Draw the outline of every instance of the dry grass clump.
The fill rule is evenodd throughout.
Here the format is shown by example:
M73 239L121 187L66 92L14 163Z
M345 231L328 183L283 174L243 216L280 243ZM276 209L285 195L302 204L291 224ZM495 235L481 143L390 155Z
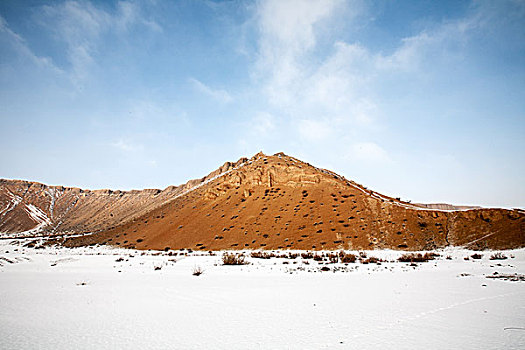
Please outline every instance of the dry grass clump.
M270 253L258 251L255 251L251 252L250 256L253 258L265 259L269 259L276 256L274 253Z
M313 259L314 255L312 252L304 252L306 253L302 253L301 256L304 259Z
M344 252L343 250L339 252L335 252L315 254L309 252L301 254L304 259L313 259L314 261L321 262L325 261L332 264L339 263L354 263L358 258L353 254Z
M339 255L335 253L331 253L333 254L328 254L327 256L330 263L338 263L339 259Z
M228 253L224 253L222 257L223 266L224 265L244 265L248 263L245 260L245 256L242 254Z
M345 253L341 255L340 256L340 261L343 263L353 263L355 262L357 258L354 254L349 254Z
M323 256L321 255L316 254L313 256L313 260L316 261L323 261Z
M492 260L503 260L507 259L507 256L500 252L499 252L492 254L489 259Z
M270 255L268 256L273 257L285 259L295 259L300 255L296 253L287 253L277 254L272 252L268 254Z
M204 271L200 266L196 266L193 268L192 275L196 276L200 276Z
M494 272L494 274L490 276L486 276L486 278L496 279L500 279L508 281L519 282L525 282L525 275L518 274L516 273L512 275L513 274L501 274L501 276L498 272Z
M380 264L382 261L383 263L383 260L376 257L371 256L371 257L365 259L361 259L360 262L363 264L373 264L371 263Z
M423 254L419 253L406 253L408 254L404 254L398 258L399 263L400 262L426 262L434 259L439 256L439 254L433 253L427 253Z

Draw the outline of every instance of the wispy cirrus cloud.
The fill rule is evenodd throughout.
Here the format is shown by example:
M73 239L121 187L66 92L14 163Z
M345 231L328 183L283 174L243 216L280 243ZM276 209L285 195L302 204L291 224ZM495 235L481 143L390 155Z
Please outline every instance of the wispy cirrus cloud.
M0 15L0 32L5 39L15 50L19 55L29 60L38 67L50 69L56 73L61 74L64 72L61 69L54 65L53 61L48 57L36 55L29 47L25 39L21 36L13 31L10 27L6 20Z
M101 43L105 36L112 34L117 36L126 34L132 27L141 26L151 31L162 32L161 26L153 20L146 17L137 3L130 1L122 1L118 2L114 11L110 11L89 1L66 1L42 6L34 16L36 22L43 28L51 33L55 41L65 45L65 54L70 65L68 69L71 80L77 85L81 85L89 76L91 70L96 64L97 56L101 54Z
M224 103L229 103L233 101L233 97L225 90L221 89L215 89L194 78L190 78L189 81L195 89L204 94L219 102Z

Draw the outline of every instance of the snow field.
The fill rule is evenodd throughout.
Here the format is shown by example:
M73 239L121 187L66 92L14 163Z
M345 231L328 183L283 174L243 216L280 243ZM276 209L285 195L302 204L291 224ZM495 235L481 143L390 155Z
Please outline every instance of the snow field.
M483 258L463 260L475 252L461 249L448 249L437 252L442 256L436 260L412 266L408 263L388 262L377 264L319 264L313 260L272 258L264 259L247 258L249 266L222 266L220 252L215 256L191 254L187 256L170 256L164 253L134 251L101 247L72 249L58 248L34 249L24 248L14 240L0 241L0 348L5 349L119 349L123 348L224 349L330 349L334 348L435 349L467 348L472 349L521 349L525 347L525 283L485 278L494 273L523 275L525 271L525 249L504 252L508 260L489 260L490 252L481 252ZM394 251L368 251L367 255L393 261L403 253ZM199 277L191 274L197 265L205 271ZM331 271L321 272L320 266L329 266Z

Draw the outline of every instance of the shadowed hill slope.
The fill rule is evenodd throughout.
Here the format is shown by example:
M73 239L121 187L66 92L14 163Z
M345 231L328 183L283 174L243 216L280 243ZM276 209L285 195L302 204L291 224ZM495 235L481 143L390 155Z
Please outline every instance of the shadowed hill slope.
M177 249L186 248L206 250L231 249L383 249L387 248L419 250L461 245L475 249L505 249L525 246L525 215L521 210L466 208L441 205L436 208L426 205L412 204L379 194L329 171L318 168L281 153L270 157L260 153L248 160L243 159L189 191L119 225L88 236L68 239L65 245L107 244L140 249Z

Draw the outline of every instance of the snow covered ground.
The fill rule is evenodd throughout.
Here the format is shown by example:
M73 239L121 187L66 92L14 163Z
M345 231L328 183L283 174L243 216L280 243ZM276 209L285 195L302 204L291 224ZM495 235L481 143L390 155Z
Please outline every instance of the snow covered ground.
M54 248L39 249L25 248L17 240L1 240L0 245L0 349L160 349L334 349L525 349L525 282L486 278L495 273L525 275L525 250L506 251L507 260L488 260L492 252L482 252L483 258L463 260L475 252L458 249L438 251L442 256L436 260L411 266L394 260L402 253L390 251L371 251L366 254L390 261L379 264L321 264L311 259L264 259L248 258L250 265L222 266L220 253L213 257L204 253L172 256L157 253L103 248L86 248L76 249ZM191 275L197 265L205 271L199 276ZM331 271L319 271L325 265Z

